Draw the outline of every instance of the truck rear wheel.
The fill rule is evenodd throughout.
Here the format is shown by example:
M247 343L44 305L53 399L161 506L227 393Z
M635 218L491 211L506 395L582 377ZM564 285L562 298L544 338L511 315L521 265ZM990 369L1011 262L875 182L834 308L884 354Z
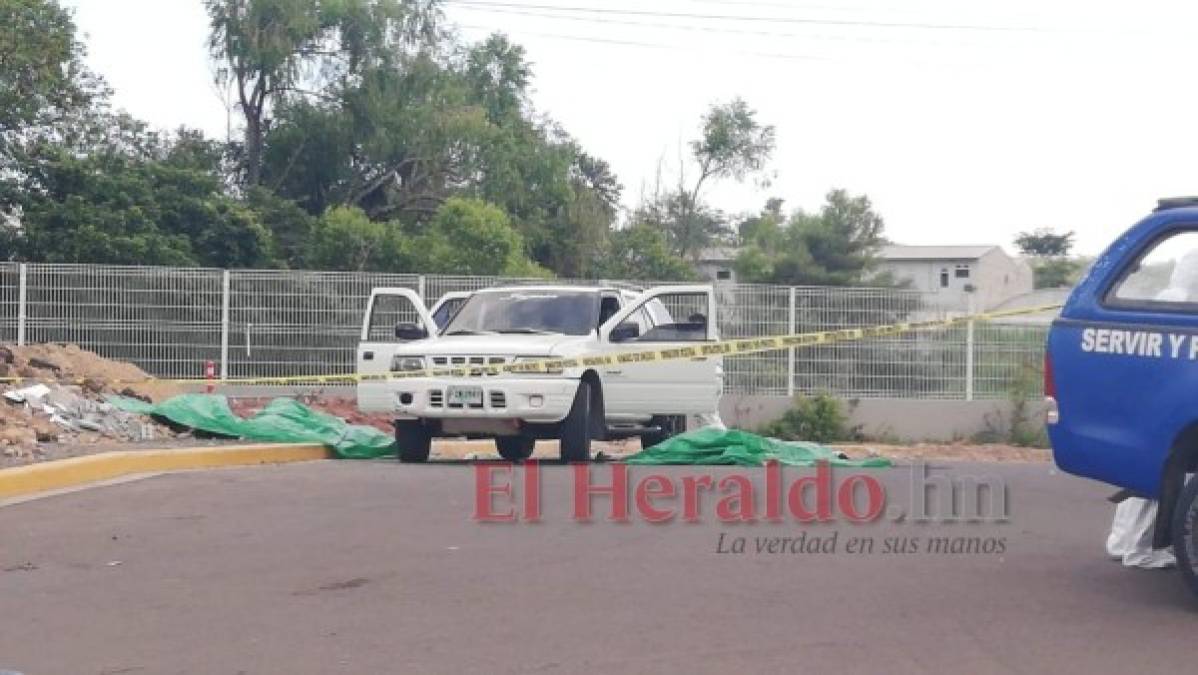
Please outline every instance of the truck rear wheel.
M1186 582L1192 591L1198 596L1198 532L1198 475L1188 481L1180 496L1173 515L1172 532L1173 545L1179 568Z
M432 438L428 429L420 421L406 420L400 420L395 423L395 434L399 460L404 463L422 463L427 461L430 455Z
M560 449L562 462L590 462L590 449L592 420L591 395L591 384L585 380L580 382L570 412L561 425L560 438Z
M676 435L685 431L686 423L686 416L671 415L669 416L655 416L650 420L649 426L657 426L661 430L640 435L641 446L643 450L664 442Z
M535 447L536 439L531 437L521 436L500 436L495 439L498 451L501 457L511 462L526 460L532 455Z

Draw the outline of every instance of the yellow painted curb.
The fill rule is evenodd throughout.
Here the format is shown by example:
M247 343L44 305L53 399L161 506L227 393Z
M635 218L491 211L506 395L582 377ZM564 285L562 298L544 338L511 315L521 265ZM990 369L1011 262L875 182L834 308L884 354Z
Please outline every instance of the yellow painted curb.
M315 461L330 458L330 452L322 445L300 444L258 445L110 452L0 470L0 499L72 487L136 474L223 467Z

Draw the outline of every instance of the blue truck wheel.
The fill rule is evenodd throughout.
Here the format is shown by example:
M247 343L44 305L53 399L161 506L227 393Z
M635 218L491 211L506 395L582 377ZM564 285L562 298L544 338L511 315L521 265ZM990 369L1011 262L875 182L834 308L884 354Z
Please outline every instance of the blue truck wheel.
M1198 532L1198 476L1190 479L1179 499L1174 515L1172 526L1174 550L1177 558L1179 568L1186 582L1194 593L1198 596L1198 540L1196 536Z

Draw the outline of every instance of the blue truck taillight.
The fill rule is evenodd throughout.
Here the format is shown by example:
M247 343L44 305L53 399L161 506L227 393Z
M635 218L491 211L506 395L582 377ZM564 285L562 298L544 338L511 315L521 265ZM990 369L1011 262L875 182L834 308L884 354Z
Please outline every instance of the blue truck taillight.
M1044 380L1043 384L1046 408L1045 417L1046 424L1053 425L1058 423L1060 418L1059 407L1057 399L1057 392L1051 356L1046 352L1044 361L1043 376Z
M1055 398L1057 394L1051 356L1046 353L1044 358L1043 377L1043 384L1044 394L1046 397Z

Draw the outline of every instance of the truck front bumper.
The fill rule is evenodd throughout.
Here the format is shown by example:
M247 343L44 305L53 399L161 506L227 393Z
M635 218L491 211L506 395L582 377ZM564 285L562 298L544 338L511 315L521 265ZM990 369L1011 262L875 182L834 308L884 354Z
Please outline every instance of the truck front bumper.
M392 412L399 418L458 420L518 420L533 423L554 423L562 421L569 414L579 383L578 379L546 377L516 378L498 378L475 377L458 379L438 378L419 378L361 383L358 389L359 408L364 412ZM474 388L481 390L481 402L465 404L451 401L451 389Z

